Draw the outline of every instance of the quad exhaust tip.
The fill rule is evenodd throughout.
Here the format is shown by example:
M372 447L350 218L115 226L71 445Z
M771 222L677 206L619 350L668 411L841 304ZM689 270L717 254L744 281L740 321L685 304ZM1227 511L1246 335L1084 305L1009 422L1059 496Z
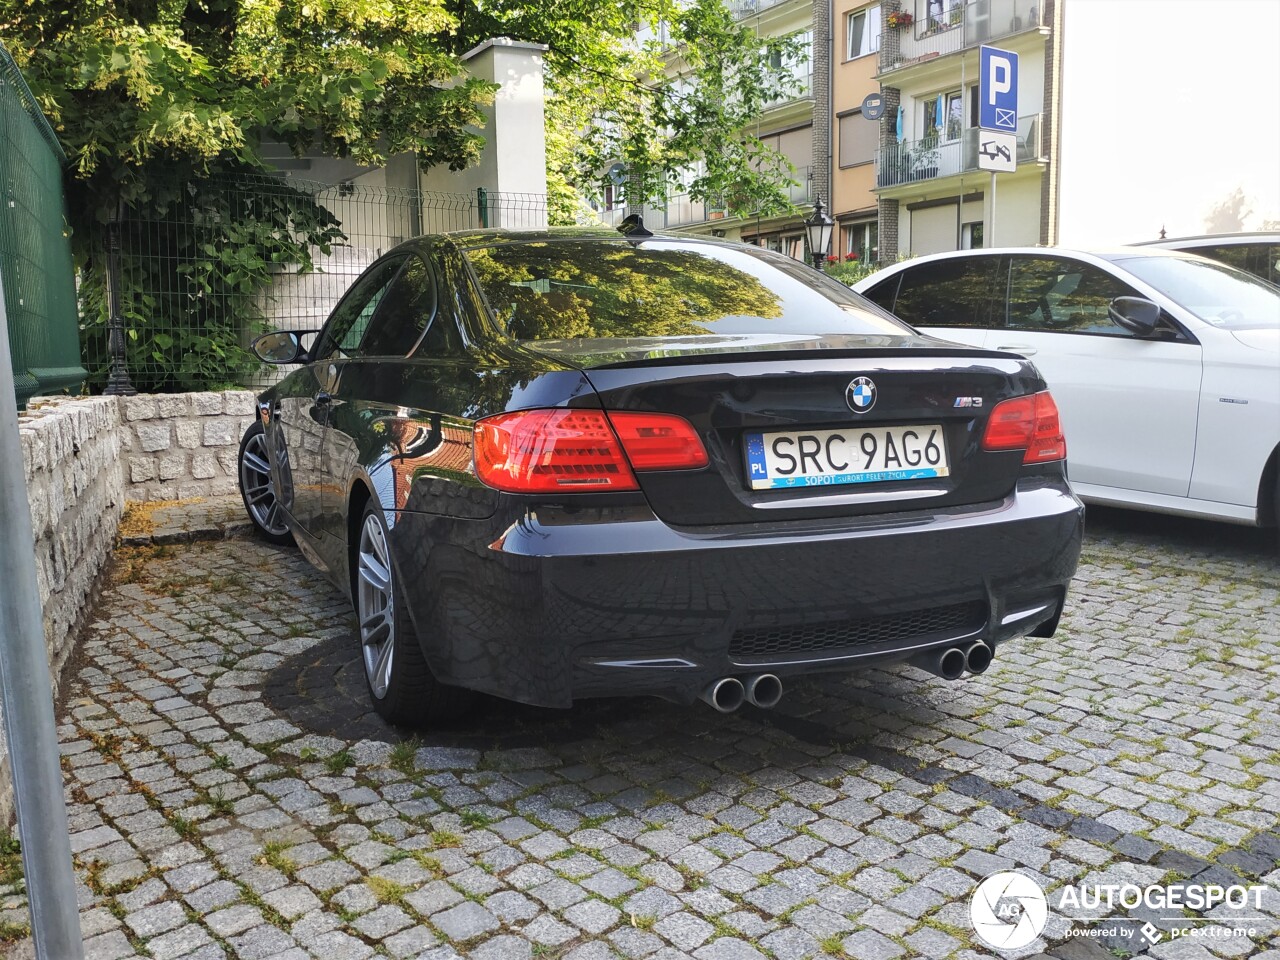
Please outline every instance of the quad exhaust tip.
M700 696L703 700L719 712L727 714L736 711L746 701L746 694L744 686L737 678L727 677L714 682L707 687Z
M954 680L959 678L965 670L966 660L964 652L957 648L948 648L938 657L938 675L948 680Z
M748 679L745 684L745 697L747 702L757 707L766 709L775 707L782 698L783 688L781 680L775 675L766 673L754 676Z
M732 713L747 703L759 708L770 709L780 702L783 692L782 682L775 674L752 675L744 681L734 677L726 677L713 682L700 694L700 698L721 713Z
M966 659L965 652L958 647L952 647L941 650L930 651L912 658L911 662L915 665L946 680L954 680L959 679L966 669Z
M993 661L994 654L992 649L981 640L971 645L965 653L965 669L972 674L977 675L986 671Z
M966 672L974 675L981 674L989 668L994 658L994 652L991 646L982 641L976 641L965 648L951 647L940 650L929 651L912 658L910 662L914 665L946 680L957 680Z

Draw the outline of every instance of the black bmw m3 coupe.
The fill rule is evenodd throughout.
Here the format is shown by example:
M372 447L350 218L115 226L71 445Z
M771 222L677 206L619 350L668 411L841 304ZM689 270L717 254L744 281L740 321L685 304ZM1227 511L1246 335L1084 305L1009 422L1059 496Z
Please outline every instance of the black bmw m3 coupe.
M264 536L295 540L306 557L352 597L370 694L379 713L410 725L458 711L468 690L559 708L585 697L649 694L685 702L701 697L720 710L777 703L786 677L908 660L950 680L986 669L1001 645L1020 636L1052 637L1080 551L1083 510L1066 482L1066 446L1054 403L1036 369L1023 359L924 337L836 282L789 258L740 243L566 228L537 232L482 231L423 237L393 249L364 272L316 334L270 333L254 345L263 360L299 366L259 398L259 417L241 443L240 475L246 508Z

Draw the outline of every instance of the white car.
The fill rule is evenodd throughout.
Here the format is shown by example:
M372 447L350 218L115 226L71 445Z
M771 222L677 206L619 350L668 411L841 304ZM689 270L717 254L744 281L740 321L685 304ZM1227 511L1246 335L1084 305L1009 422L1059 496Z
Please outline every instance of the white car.
M1187 253L1129 248L1097 253L1053 248L1011 248L952 252L921 257L890 266L855 284L854 289L915 327L942 338L1022 355L1033 359L1058 401L1067 443L1070 479L1077 494L1091 502L1256 525L1276 525L1280 502L1280 289L1240 270Z

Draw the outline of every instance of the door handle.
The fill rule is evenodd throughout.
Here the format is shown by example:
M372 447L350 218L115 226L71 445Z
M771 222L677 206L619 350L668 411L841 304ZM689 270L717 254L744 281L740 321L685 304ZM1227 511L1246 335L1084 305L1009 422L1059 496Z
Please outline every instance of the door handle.
M332 396L327 391L320 391L314 396L314 401L317 405L326 406L330 404L332 400Z
M1028 356L1037 354L1037 348L1027 345L1015 345L1001 345L997 347L998 350L1022 354Z

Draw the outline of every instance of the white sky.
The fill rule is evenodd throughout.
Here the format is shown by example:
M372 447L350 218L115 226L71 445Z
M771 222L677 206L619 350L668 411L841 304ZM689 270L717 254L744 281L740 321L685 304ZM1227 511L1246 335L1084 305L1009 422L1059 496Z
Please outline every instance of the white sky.
M1259 229L1263 220L1280 221L1280 0L1065 0L1062 161L1060 241L1063 245L1105 244L1156 238L1163 224L1171 237L1203 233L1210 210L1240 187L1253 214L1244 220L1244 229Z

